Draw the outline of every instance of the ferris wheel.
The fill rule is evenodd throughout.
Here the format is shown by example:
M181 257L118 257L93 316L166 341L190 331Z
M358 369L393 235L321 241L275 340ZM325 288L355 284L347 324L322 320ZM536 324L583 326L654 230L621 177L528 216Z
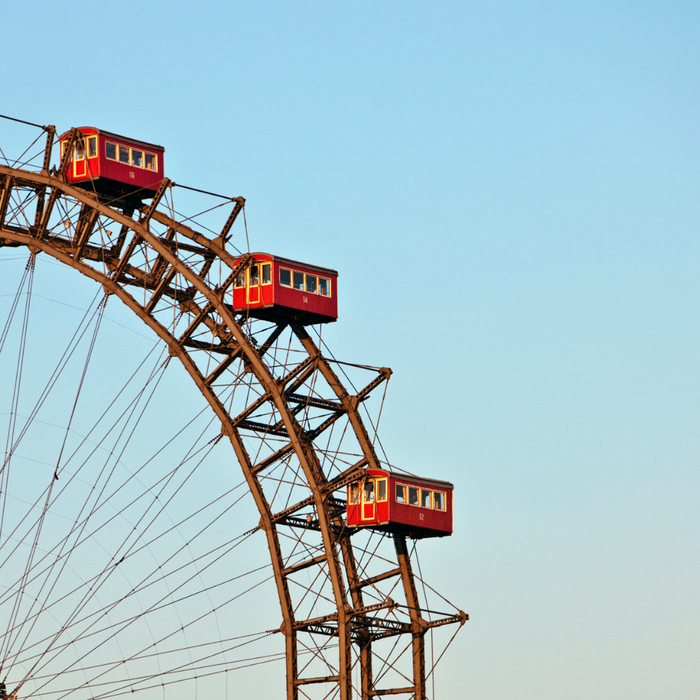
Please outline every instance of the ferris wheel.
M0 699L93 700L136 694L143 698L236 697L244 685L248 697L368 699L387 695L423 700L433 697L435 668L455 635L436 628L452 625L455 633L469 617L438 594L420 573L416 542L450 534L452 527L452 484L393 468L383 453L377 430L390 369L337 360L322 340L323 326L337 318L338 278L334 270L233 246L244 237L245 201L176 185L165 176L163 147L95 129L73 128L59 137L50 125L19 155L0 147L0 255L4 319L0 319L1 423L5 445L0 482Z

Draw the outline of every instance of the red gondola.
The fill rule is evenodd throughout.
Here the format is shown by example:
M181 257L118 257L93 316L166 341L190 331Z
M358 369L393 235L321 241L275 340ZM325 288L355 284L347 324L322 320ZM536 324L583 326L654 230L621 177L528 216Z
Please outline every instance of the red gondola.
M453 485L448 482L379 470L369 469L365 478L349 485L347 491L347 526L352 527L368 527L372 529L409 536L415 539L447 536L452 534L452 517Z
M233 310L243 312L252 317L275 322L293 322L301 325L334 322L338 317L337 296L337 271L311 265L264 253L252 253L253 262L242 269L234 281L233 294Z
M163 147L122 136L92 127L78 127L79 133L65 175L68 183L95 192L106 200L123 199L137 201L152 197L159 187L164 175L163 157L165 152ZM59 137L62 158L67 147L71 131L67 131Z

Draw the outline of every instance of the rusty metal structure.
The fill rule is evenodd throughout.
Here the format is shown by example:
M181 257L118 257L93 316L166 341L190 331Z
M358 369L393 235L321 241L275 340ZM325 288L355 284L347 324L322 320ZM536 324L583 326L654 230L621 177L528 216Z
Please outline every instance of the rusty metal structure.
M409 542L402 535L376 535L392 543L393 559L357 554L353 542L359 531L345 526L344 488L370 468L381 468L374 437L362 419L362 403L392 375L388 368L373 369L369 381L358 390L346 387L336 361L328 357L306 327L255 321L232 311L228 298L235 276L250 263L250 256L233 253L228 245L233 226L246 204L242 197L231 198L229 215L218 234L207 236L179 219L166 202L174 183L165 178L153 199L140 205L106 202L89 190L68 186L64 176L71 150L53 165L56 130L48 126L40 164L36 168L0 165L0 247L24 247L33 255L42 253L101 285L106 295L117 298L167 345L170 356L181 363L221 424L222 439L228 441L259 512L258 530L267 542L282 621L277 634L284 638L287 700L315 697L368 700L388 695L423 700L427 699L426 634L437 626L465 624L466 613L434 613L421 608ZM330 449L326 438L342 426L344 450ZM397 674L376 676L377 663L398 669ZM313 647L313 663L300 661L301 650ZM8 684L7 695L23 696ZM289 333L289 343L279 344L283 333Z

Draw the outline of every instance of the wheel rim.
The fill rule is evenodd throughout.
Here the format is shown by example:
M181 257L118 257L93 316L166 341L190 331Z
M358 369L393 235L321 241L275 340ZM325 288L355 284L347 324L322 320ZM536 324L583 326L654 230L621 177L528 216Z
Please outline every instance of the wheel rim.
M224 243L243 201L238 199L219 236L210 237L174 219L167 203L170 184L167 180L151 204L134 213L101 203L90 193L67 185L58 173L48 173L48 157L41 172L0 166L0 235L5 246L26 246L33 254L43 252L103 286L107 295L118 299L150 328L187 372L221 426L221 435L231 446L259 513L258 532L266 539L282 620L278 633L284 637L287 697L372 697L380 690L401 691L421 700L426 696L425 634L434 627L467 619L463 613L430 615L419 602L406 539L393 538L393 559L373 553L374 544L363 544L358 562L351 531L344 524L342 502L334 494L367 467L381 466L361 414L363 403L391 374L379 367L361 390L347 391L334 367L305 328L271 324L235 315L225 301L236 272L249 261L228 251ZM20 597L16 592L10 612L3 675L19 657L10 648L19 641ZM126 687L131 692L151 683L119 679L106 689L97 689L98 676L84 685L85 697L117 695ZM25 682L18 695L47 694L34 677L34 691ZM390 652L377 651L380 646L391 643ZM48 649L65 644L65 636ZM163 677L160 669L151 678Z

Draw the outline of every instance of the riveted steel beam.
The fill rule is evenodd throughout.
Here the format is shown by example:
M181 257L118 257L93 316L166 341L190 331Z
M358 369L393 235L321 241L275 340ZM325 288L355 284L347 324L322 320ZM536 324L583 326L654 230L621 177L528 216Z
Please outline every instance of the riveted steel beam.
M381 574L376 575L362 580L357 583L357 588L363 588L380 582L389 578L397 576L401 574L401 568L395 568Z
M14 177L7 173L4 177L0 191L0 227L3 227L9 203L11 198L11 194L14 182Z
M84 206L77 227L76 225L74 257L80 259L83 255L84 250L91 235L99 215L97 210Z
M243 209L245 205L245 199L242 197L238 197L233 200L235 203L234 207L218 236L218 238L226 242L230 238L229 233L239 214Z
M296 564L285 567L282 572L285 577L287 577L297 572L316 565L323 565L326 561L325 554L298 563Z
M414 686L409 686L407 687L391 689L382 689L374 690L370 692L370 697L374 697L391 695L408 694L413 694L415 690Z
M331 676L320 677L306 678L302 678L296 679L295 683L297 686L304 685L337 682L341 679L339 675L333 675Z
M163 178L157 190L152 199L151 203L144 209L140 222L144 227L148 228L150 225L150 221L153 215L161 201L161 200L171 183L171 181L167 178Z

